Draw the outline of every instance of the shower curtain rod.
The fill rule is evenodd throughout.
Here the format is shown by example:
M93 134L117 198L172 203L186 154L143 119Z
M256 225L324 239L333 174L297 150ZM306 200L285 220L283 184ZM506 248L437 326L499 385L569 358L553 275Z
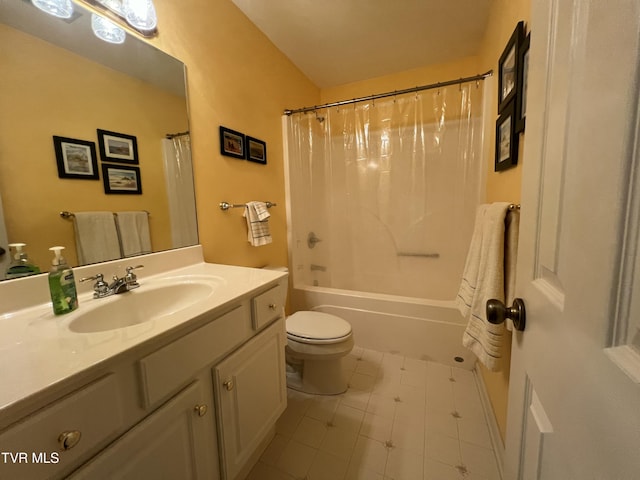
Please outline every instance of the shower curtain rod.
M172 139L176 137L182 136L189 135L190 132L188 131L184 131L186 132L181 132L173 134L166 134L165 138L166 137L168 139Z
M359 102L372 100L409 93L438 88L475 81L484 80L485 78L493 75L493 69L486 72L473 76L426 85L395 91L346 100L310 107L305 107L297 109L285 109L283 113L289 116L296 113L304 113L330 107L346 105Z

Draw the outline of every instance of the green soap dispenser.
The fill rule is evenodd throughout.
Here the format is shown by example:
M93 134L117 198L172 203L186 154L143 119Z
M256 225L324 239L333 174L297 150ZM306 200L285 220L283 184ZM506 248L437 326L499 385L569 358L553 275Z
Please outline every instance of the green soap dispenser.
M13 256L12 261L6 271L6 278L9 279L28 276L40 273L40 269L35 265L29 262L27 253L22 250L27 245L24 243L12 243L8 245L11 251L12 247L15 252Z
M76 287L73 271L68 265L65 260L61 255L61 251L66 247L56 246L49 249L53 251L55 255L52 261L52 269L48 275L49 286L54 314L59 315L71 312L78 308L78 303Z

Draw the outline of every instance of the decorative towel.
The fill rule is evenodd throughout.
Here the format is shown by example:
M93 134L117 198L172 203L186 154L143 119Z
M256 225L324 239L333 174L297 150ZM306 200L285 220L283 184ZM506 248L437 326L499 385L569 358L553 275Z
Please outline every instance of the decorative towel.
M83 265L122 258L114 216L112 212L76 212L74 216L76 247L79 265Z
M260 246L272 243L272 239L269 228L268 219L270 216L265 202L261 202L251 201L246 204L243 216L246 218L248 231L248 241L253 246Z
M486 301L492 298L505 302L505 286L508 286L509 295L513 295L513 289L515 273L515 252L517 248L517 236L518 220L510 217L517 217L519 213L509 213L509 203L501 202L477 207L475 225L460 287L456 300L456 304L463 316L468 317L468 324L462 338L463 345L473 351L489 370L498 372L501 368L502 354L502 342L505 326L490 324L486 318ZM516 244L505 247L506 243L514 240ZM507 252L507 260L505 263L505 248ZM505 236L505 225L509 226Z
M147 211L127 211L125 212L117 212L116 217L122 250L123 257L128 257L150 253L152 252L148 216Z

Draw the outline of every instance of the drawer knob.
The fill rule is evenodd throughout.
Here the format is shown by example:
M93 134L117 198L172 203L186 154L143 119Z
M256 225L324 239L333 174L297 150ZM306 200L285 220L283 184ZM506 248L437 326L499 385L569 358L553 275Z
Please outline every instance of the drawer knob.
M58 438L58 442L63 450L69 450L78 444L81 438L81 432L76 430L72 431L66 431L61 433Z
M268 305L270 306L269 307L270 309L275 311L277 307L277 305L272 303Z
M196 405L194 408L195 413L199 416L202 417L207 413L208 409L206 405Z
M234 384L233 380L226 380L223 384L227 391L229 391L233 390L234 386Z

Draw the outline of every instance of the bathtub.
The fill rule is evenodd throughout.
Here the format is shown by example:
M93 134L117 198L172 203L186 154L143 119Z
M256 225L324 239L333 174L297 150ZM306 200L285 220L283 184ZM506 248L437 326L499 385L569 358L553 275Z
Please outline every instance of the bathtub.
M324 287L305 286L292 288L290 302L292 311L311 310L334 314L348 321L352 326L356 345L373 350L398 354L409 357L438 362L443 364L473 370L476 360L475 355L461 345L462 337L466 323L452 301L425 300L407 297L342 290Z

